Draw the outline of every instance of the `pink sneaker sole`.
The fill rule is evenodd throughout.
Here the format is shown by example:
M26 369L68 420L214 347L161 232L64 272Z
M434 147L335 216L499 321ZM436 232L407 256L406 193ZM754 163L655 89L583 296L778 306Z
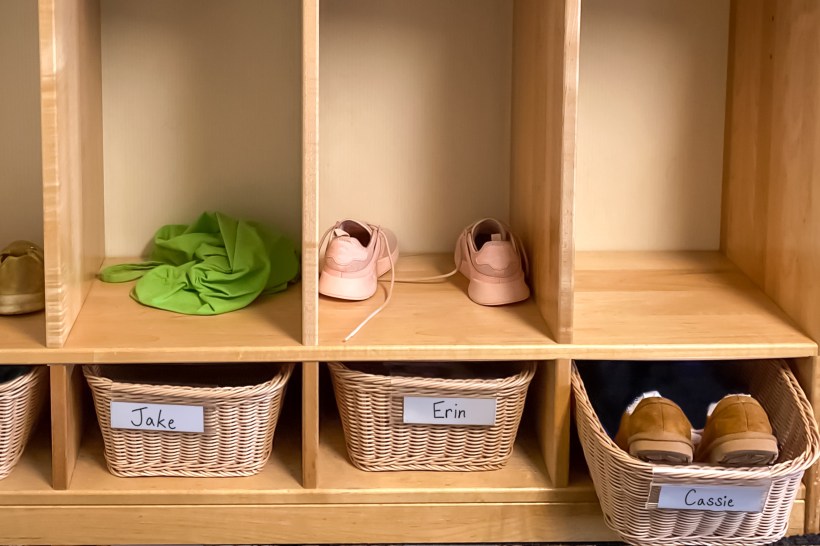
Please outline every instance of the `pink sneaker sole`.
M509 279L505 279L505 282L490 282L476 278L470 278L469 273L469 266L463 261L461 271L469 280L468 291L468 295L472 301L481 305L490 306L499 306L514 303L525 300L529 297L530 293L529 289L525 281L525 277L523 273L516 277Z
M397 240L392 232L383 230L391 250L391 256L383 255L376 262L376 273L366 270L359 272L359 277L354 273L344 272L344 273L328 268L323 268L319 280L319 292L323 295L339 299L354 301L360 301L368 299L376 293L379 277L391 270L391 258L393 265L398 261L399 255Z
M319 280L319 292L324 295L335 298L354 301L359 301L368 299L375 294L377 287L377 277L374 275L368 275L358 278L344 277L324 270Z

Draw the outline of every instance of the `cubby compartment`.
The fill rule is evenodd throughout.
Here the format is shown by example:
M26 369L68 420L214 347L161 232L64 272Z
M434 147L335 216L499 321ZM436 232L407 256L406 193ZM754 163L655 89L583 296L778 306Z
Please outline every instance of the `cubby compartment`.
M47 403L49 387L48 368L44 366L5 366L0 366L0 499L15 491L42 491L50 489L51 485L50 475L51 465Z
M70 383L77 396L76 414L72 419L82 425L78 432L76 462L70 470L66 486L74 498L97 498L119 491L127 491L135 498L146 494L156 502L166 502L167 498L175 498L177 502L212 502L232 504L253 498L260 502L284 498L301 489L301 365L288 363L222 364L156 364L95 366L88 370L73 369ZM204 434L113 428L111 421L111 401L140 403L149 408L138 414L145 417L150 409L162 409L151 404L184 404L203 407ZM236 464L251 459L259 460L252 452L262 453L265 448L265 433L272 431L272 449L266 462L253 468ZM153 392L157 389L173 389L176 402ZM278 406L269 404L272 395L280 398ZM208 392L217 392L215 400L207 401ZM185 457L191 457L191 466L185 470ZM269 429L270 419L276 419L275 429ZM169 416L165 411L163 424L167 425ZM241 420L255 412L256 418ZM257 378L268 378L255 386ZM239 402L240 410L229 408ZM162 462L163 453L172 458ZM98 393L92 395L91 382ZM235 496L240 488L245 496ZM212 463L224 458L215 468ZM192 439L202 443L190 445ZM108 446L102 432L105 428ZM208 444L216 449L207 451Z
M581 17L576 188L573 344L610 347L604 358L620 358L639 347L654 346L658 351L686 346L690 356L806 356L816 354L815 344L793 322L807 328L807 311L795 289L782 286L778 279L799 274L806 262L799 246L792 243L802 201L809 190L805 164L792 161L783 139L792 139L790 94L804 91L808 82L790 75L813 70L795 21L801 10L784 4L697 0L584 0Z
M301 346L301 296L298 284L272 296L264 296L237 312L210 318L185 316L144 307L128 297L134 283L106 284L95 278L102 267L116 263L144 261L156 230L168 224L193 224L204 211L218 211L240 220L253 221L286 235L299 249L301 237L302 104L301 37L302 6L300 0L266 1L185 0L173 1L98 0L76 7L79 23L64 33L46 37L60 47L71 48L76 61L54 75L63 94L57 102L58 114L77 122L83 145L74 158L83 175L50 180L68 199L57 204L55 255L52 271L53 305L60 309L49 316L49 344L59 346L72 331L66 347L117 352L137 350L196 352L222 350L220 359L235 360L235 346L269 351L258 360L274 358L270 352ZM65 14L58 5L53 16L59 21ZM50 159L63 167L59 156Z
M39 245L43 245L43 182L41 158L41 140L38 29L38 6L35 0L4 0L0 6L0 94L3 98L0 105L0 192L3 212L0 216L0 250L16 240L26 240ZM0 315L0 361L12 363L19 359L19 350L35 350L45 346L45 320L43 311L22 315Z
M543 389L543 377L556 362L392 362L339 362L323 364L320 385L320 430L317 462L318 490L348 490L364 499L384 499L384 490L400 489L405 499L422 498L428 501L466 501L471 491L480 491L483 499L523 502L575 499L580 502L592 502L589 478L578 464L571 469L568 487L556 487L547 464L551 451L561 449L560 432L549 430L545 416L554 398ZM496 400L496 421L494 426L439 424L409 424L404 421L430 420L434 408L430 403L438 393L452 408L464 398ZM521 396L527 397L518 426L508 435L498 434L515 415L507 415L521 401ZM471 407L469 415L472 419L486 418L482 408Z
M558 339L556 271L562 267L563 250L556 227L562 222L559 198L562 94L564 41L573 10L562 2L515 2L511 0L458 0L453 2L393 0L319 0L319 84L318 235L342 219L356 219L394 231L400 248L395 277L404 280L444 274L454 269L453 253L462 230L488 216L509 224L529 254L531 299L512 305L485 307L472 302L467 294L467 280L461 273L434 283L396 283L388 306L343 346L350 351L370 346L389 351L391 346L411 347L420 354L437 346L436 358L451 357L467 347L510 355L514 348L550 346ZM385 274L375 295L362 303L319 297L318 337L320 345L340 346L346 335L385 300L391 274ZM529 107L548 114L556 124L533 120Z
M788 362L780 359L721 362L575 362L572 374L577 429L607 525L630 544L732 544L741 539L752 544L768 544L781 538L789 530L793 506L803 505L802 475L820 457L820 437L813 411ZM655 462L671 456L681 444L663 443L681 437L683 424L693 446L692 463ZM674 402L687 417L678 417L670 404L661 414L637 400L653 393ZM763 440L773 435L776 448L772 464L740 464L762 456ZM723 500L707 506L709 495ZM729 502L738 504L736 509L727 508ZM704 509L695 501L704 498ZM723 449L718 458L709 455ZM713 408L726 396L732 397ZM634 410L631 418L623 415Z

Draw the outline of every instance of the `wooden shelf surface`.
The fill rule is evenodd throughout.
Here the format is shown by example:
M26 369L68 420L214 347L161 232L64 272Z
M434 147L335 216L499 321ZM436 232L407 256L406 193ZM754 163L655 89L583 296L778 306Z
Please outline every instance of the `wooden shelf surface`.
M813 356L817 354L817 344L799 330L775 304L720 252L579 252L576 257L574 313L574 358L623 359L759 358Z
M0 505L17 504L18 499L22 497L34 503L44 503L53 502L55 492L52 487L52 459L49 427L47 418L43 418L39 422L30 439L19 461L9 475L0 481Z
M777 306L723 255L717 252L579 252L576 259L573 344L555 344L533 300L507 306L488 307L475 304L466 296L467 280L459 273L439 283L396 283L390 304L348 342L341 341L355 326L384 301L389 277L384 275L377 295L363 303L319 298L319 346L313 347L301 344L302 302L300 284L282 293L266 297L237 312L208 317L188 316L142 306L128 296L133 283L111 284L95 280L65 347L48 350L44 345L44 314L0 318L0 363L113 363L366 360L546 360L560 358L628 360L635 359L702 359L793 357L817 356L817 344L799 330ZM453 266L450 255L402 256L396 269L399 279L447 273Z
M575 465L568 488L555 488L549 477L533 430L520 430L513 452L506 466L500 470L483 472L367 472L355 468L349 460L346 450L343 431L337 414L327 411L323 415L320 437L318 476L319 489L339 498L345 498L352 502L395 502L397 498L405 502L597 502L590 476L583 466Z
M509 464L503 470L475 473L445 472L409 472L379 473L359 471L347 460L339 420L327 422L323 418L319 468L319 488L303 489L300 477L301 440L294 422L281 422L275 434L273 454L263 471L254 476L235 478L180 478L166 477L122 478L111 475L106 467L102 438L95 421L86 431L71 484L68 491L51 491L48 470L50 460L47 441L31 446L16 472L15 481L0 490L0 503L30 505L49 503L92 505L143 505L154 504L199 505L295 504L314 503L351 504L396 503L555 502L564 503L597 502L590 478L582 467L575 468L569 488L554 488L549 480L535 439L521 434ZM44 492L53 495L47 501L43 497Z
M17 363L30 361L30 355L40 353L41 359L34 359L39 362L45 361L47 351L45 344L45 317L43 311L34 313L10 316L0 316L0 364Z
M282 293L261 297L247 307L234 312L213 316L189 316L143 306L129 296L134 282L114 284L95 280L63 350L94 362L156 362L243 361L247 360L268 361L303 361L310 351L301 345L301 285L295 284ZM128 261L136 263L139 259L123 260L109 260L106 264Z
M554 341L533 299L507 306L490 307L472 303L467 294L468 281L460 272L440 282L422 283L395 283L390 303L350 341L342 342L348 333L381 304L386 298L390 277L389 273L382 277L377 295L363 302L346 301L320 296L319 313L319 343L322 360L353 359L413 359L417 360L470 358L489 359L545 359L558 354L560 348ZM452 255L431 254L425 255L401 256L396 266L396 279L406 279L433 276L450 272L454 267Z

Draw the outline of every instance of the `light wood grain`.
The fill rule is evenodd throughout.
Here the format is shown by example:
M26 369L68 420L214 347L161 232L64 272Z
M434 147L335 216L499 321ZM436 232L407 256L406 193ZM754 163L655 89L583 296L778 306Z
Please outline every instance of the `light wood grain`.
M334 498L356 499L360 502L387 502L400 497L403 501L430 502L579 502L594 500L594 494L588 474L578 470L573 474L569 487L555 487L549 477L534 431L529 423L522 423L511 459L501 470L482 472L368 472L356 469L350 462L347 454L342 427L333 401L333 408L325 408L322 415L321 441L319 455L319 489L333 494Z
M794 502L790 516L788 528L786 532L786 536L791 536L802 535L808 532L805 525L807 508L807 502L802 500L798 500Z
M612 348L611 359L623 359L632 350L642 358L734 358L812 356L817 353L816 344L793 325L786 315L728 260L717 252L625 253L579 253L577 259L575 305L575 353L585 352L581 346L595 346L593 353L606 353L605 347Z
M401 501L410 503L539 502L577 503L594 502L596 498L591 481L582 464L575 464L568 487L556 488L551 485L533 434L521 435L508 467L499 471L475 473L424 472L370 473L355 470L346 459L342 435L338 419L323 420L322 437L318 455L320 481L316 488L302 487L300 438L301 432L292 406L287 406L275 433L273 453L267 465L258 475L242 478L121 478L111 475L106 468L102 438L92 417L84 432L70 489L56 493L49 487L50 451L46 427L41 438L35 437L15 471L6 481L0 481L0 512L10 505L105 505L120 506L175 505L222 505L245 506L265 504L377 504Z
M83 386L84 382L80 365L52 365L50 369L51 419L52 459L52 481L54 489L65 490L70 486L79 454L84 421L83 416Z
M813 339L820 340L820 286L817 281L820 270L817 233L820 228L820 196L814 191L820 178L820 163L816 160L820 142L820 96L817 91L820 80L816 68L820 47L820 4L803 0L755 0L733 3L730 78L730 103L727 115L727 153L724 183L723 233L722 246L727 255L742 269ZM807 531L820 531L820 519L818 471L815 466L807 474L808 485L806 519ZM812 402L817 407L817 365L801 365L803 387L813 391Z
M0 362L7 363L23 362L27 361L27 356L32 353L45 353L45 312L14 316L0 316Z
M96 280L66 347L70 351L92 351L97 362L136 362L272 360L277 361L299 360L306 350L300 343L301 292L298 286L292 286L282 293L262 297L248 307L235 312L208 317L184 315L142 306L128 296L133 283L111 284Z
M570 433L571 361L564 359L542 363L536 382L530 392L536 396L536 432L538 440L552 484L556 487L567 487L570 477Z
M816 92L820 81L816 68L820 47L820 6L814 2L758 0L736 5L733 14L733 28L730 124L725 191L723 246L728 256L756 282L814 339L820 339L820 285L815 281L820 273L817 233L820 228L820 197L814 189L820 179L820 164L817 160L817 150L820 145L820 95Z
M771 126L771 92L772 64L770 58L774 29L771 19L774 15L775 3L768 0L753 0L740 4L732 3L729 60L728 99L726 117L726 148L724 166L721 247L728 257L762 287L764 279L768 203Z
M196 504L243 504L297 502L307 502L308 498L302 498L301 493L306 490L300 485L301 434L298 417L291 412L292 408L286 404L274 436L274 448L269 462L259 474L248 478L167 478L163 477L125 478L116 477L108 472L104 456L104 447L97 423L92 417L85 430L70 490L58 501L53 502L88 505L101 504L123 505L162 504L173 505ZM42 503L43 499L21 496L16 503Z
M320 427L319 368L319 362L305 362L302 366L302 417L301 421L302 425L302 485L306 488L316 488L318 484L318 468Z
M818 491L820 491L820 473L817 464L807 470L804 479L804 483L807 484L806 501L807 507L805 511L805 532L808 534L817 534L820 530L820 510L818 510Z
M820 368L820 357L795 359L792 368L806 395L815 410L815 418L820 419ZM805 526L807 534L820 532L820 466L816 464L806 471L803 481L805 489L804 496L806 500L805 517Z
M0 537L9 544L71 544L232 543L267 543L274 537L278 543L313 544L324 543L480 542L603 541L614 540L614 535L605 527L597 501L573 504L553 503L512 504L404 504L318 505L180 506L171 509L161 506L120 507L114 506L67 507L60 506L10 507L0 511Z
M536 0L516 0L514 19L511 191L511 223L528 250L531 267L530 279L537 305L555 339L566 344L571 341L572 329L573 251L573 208L576 152L575 148L579 57L580 7L579 0L547 2Z
M52 467L51 430L48 412L43 411L40 421L36 426L24 451L19 462L8 476L0 481L0 505L16 504L15 498L22 497L39 504L43 502L46 497L56 495L52 483Z
M63 345L80 310L102 258L105 232L103 218L103 179L99 5L98 0L43 0L39 5L44 227L46 311L46 339L49 347L59 347Z
M302 177L302 344L315 346L318 342L318 295L319 249L319 152L319 0L302 0Z
M395 283L390 304L347 343L341 340L385 300L390 274L384 275L378 291L372 298L363 302L354 302L322 297L320 301L320 346L328 357L321 360L358 358L381 358L380 346L393 346L390 352L393 359L430 359L451 357L517 358L542 353L554 344L533 300L508 306L486 307L472 302L467 295L467 279L459 273L441 282L425 283ZM406 279L443 274L453 269L453 257L449 255L420 255L403 257L397 264L396 277Z
M0 216L0 249L16 239L23 239L42 244L43 235L41 143L40 134L40 106L37 3L29 0L4 0L0 5L0 75L0 95L3 99L0 103L0 188L4 201L3 212Z

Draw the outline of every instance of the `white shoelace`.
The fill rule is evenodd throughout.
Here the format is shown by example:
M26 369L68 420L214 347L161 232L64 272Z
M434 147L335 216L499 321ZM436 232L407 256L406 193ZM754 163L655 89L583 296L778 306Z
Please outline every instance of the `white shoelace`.
M440 282L456 274L459 270L457 262L454 269L447 273L432 276L405 278L397 278L395 274L395 264L393 260L392 253L387 237L379 226L375 226L373 236L378 237L385 246L390 264L390 282L385 300L381 305L372 312L353 329L342 341L346 342L353 338L363 327L380 313L390 302L395 283L429 283ZM524 266L525 275L529 274L529 267L528 258L524 249L520 242L510 229L505 224L506 229L514 248L522 258ZM328 229L323 235L319 244L319 248L321 249L327 237L335 228L335 226Z
M395 280L395 264L393 260L392 253L386 234L381 230L380 226L375 226L370 236L377 237L384 245L387 250L388 259L390 263L390 272L391 274L390 283L385 300L379 307L372 312L351 331L342 341L347 342L353 337L371 320L377 315L387 306L391 299ZM327 229L320 240L319 249L321 249L330 233L337 227L333 226Z
M393 262L392 249L390 249L387 237L381 229L377 225L376 230L377 235L385 246L390 264L390 282L385 301L376 309L371 313L343 339L343 342L347 342L354 336L371 320L377 315L387 306L391 299L394 286L396 281L395 276L395 263Z

